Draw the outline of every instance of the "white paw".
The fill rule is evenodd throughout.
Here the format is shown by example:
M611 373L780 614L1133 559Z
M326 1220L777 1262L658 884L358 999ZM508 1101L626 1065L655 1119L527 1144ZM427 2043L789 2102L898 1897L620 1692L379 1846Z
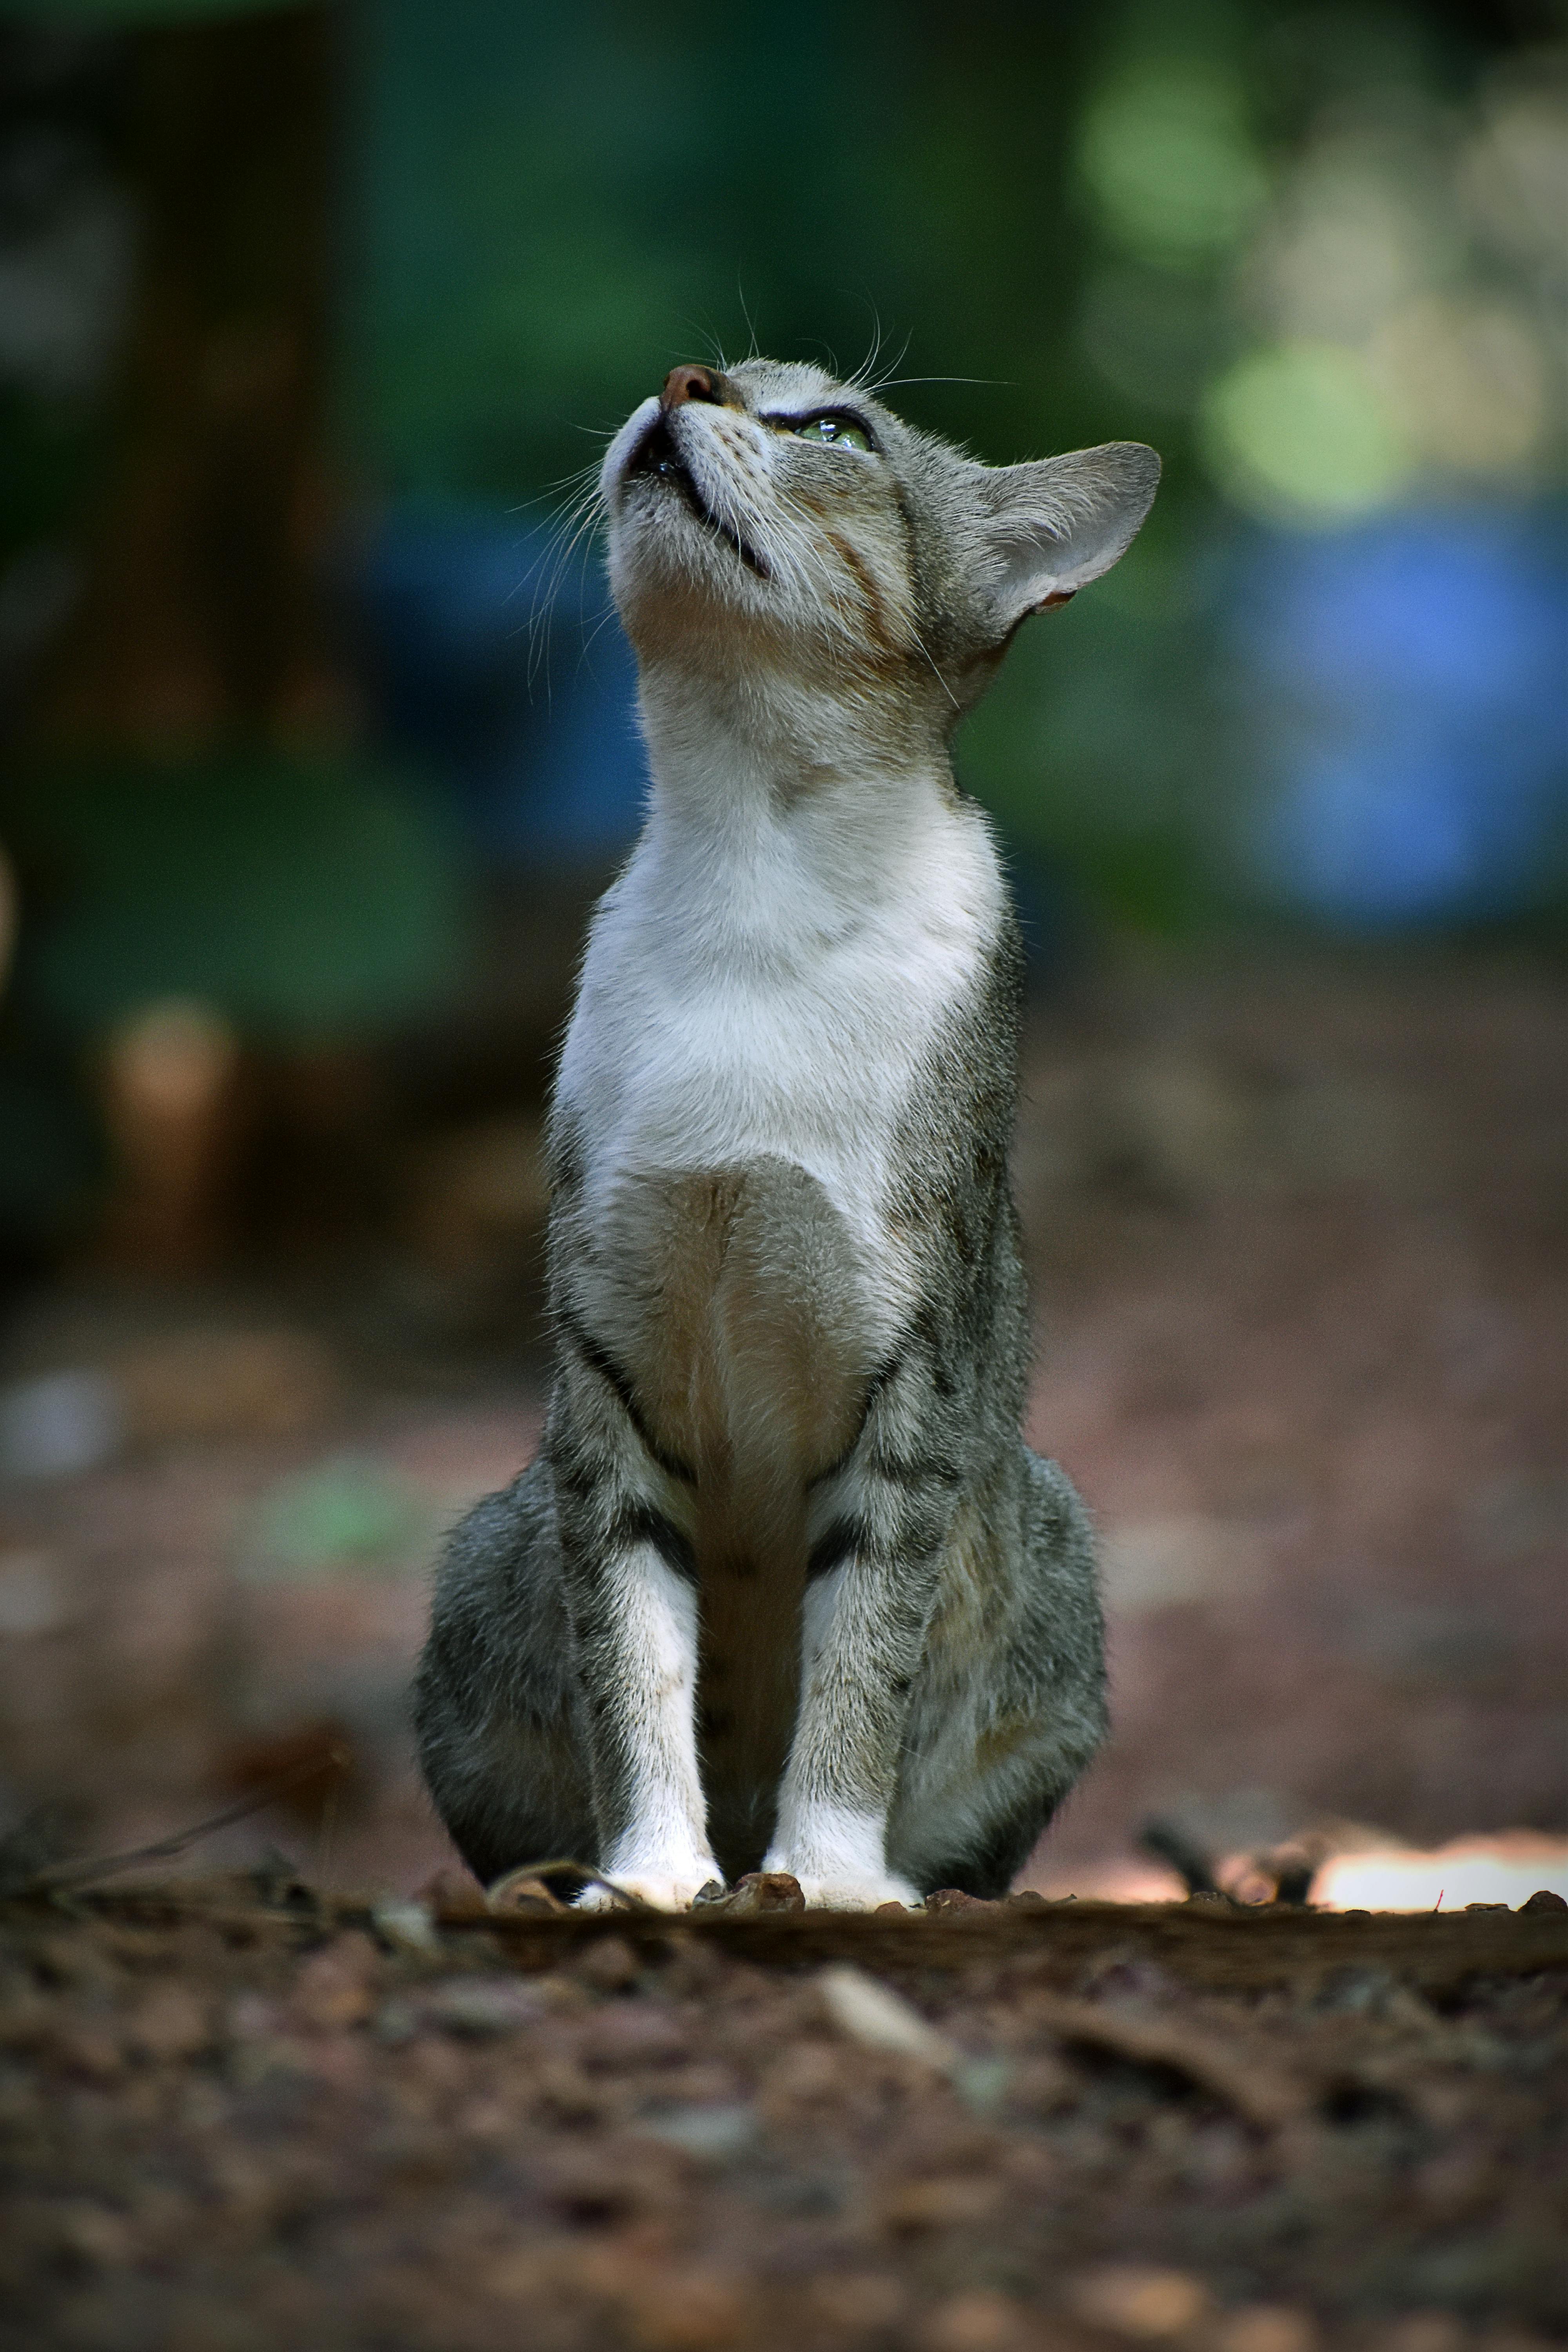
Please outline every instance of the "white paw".
M847 1911L868 1911L889 1902L917 1909L923 1899L909 1881L891 1874L820 1877L796 1872L806 1907Z
M613 1879L615 1887L658 1910L675 1912L688 1909L704 1886L722 1880L716 1865L700 1877L609 1872L605 1874ZM626 1906L609 1886L595 1885L588 1886L575 1899L574 1907L589 1910L626 1909Z

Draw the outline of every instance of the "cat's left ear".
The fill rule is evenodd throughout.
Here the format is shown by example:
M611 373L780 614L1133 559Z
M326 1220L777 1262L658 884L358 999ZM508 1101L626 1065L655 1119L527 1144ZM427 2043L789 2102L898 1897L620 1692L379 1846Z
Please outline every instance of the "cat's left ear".
M1110 568L1126 551L1150 509L1160 478L1161 460L1152 447L1120 441L1034 463L980 469L990 554L987 586L999 640L1005 639L1026 615L1066 599Z

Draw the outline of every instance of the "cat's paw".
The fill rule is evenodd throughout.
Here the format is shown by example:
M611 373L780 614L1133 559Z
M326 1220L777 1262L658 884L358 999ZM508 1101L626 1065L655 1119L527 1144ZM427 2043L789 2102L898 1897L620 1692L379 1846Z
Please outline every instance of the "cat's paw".
M889 1903L919 1909L922 1899L917 1889L906 1879L889 1874L821 1877L797 1874L806 1907L847 1911L870 1911Z
M715 1868L700 1877L674 1876L657 1874L612 1874L615 1887L591 1884L575 1899L574 1907L589 1910L626 1909L622 1892L658 1910L674 1912L687 1910L703 1890L722 1885Z
M807 1907L869 1912L887 1903L919 1908L922 1898L911 1882L888 1869L883 1854L884 1827L880 1821L869 1816L849 1820L850 1834L845 1834L846 1816L830 1817L801 1825L804 1833L792 1838L786 1834L763 1860L764 1873L789 1873L797 1880Z

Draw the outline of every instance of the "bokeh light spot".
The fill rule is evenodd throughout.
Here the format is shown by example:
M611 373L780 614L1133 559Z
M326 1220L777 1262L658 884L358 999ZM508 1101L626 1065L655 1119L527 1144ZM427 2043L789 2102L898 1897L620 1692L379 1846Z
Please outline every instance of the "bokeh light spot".
M1446 471L1479 477L1517 473L1531 463L1545 436L1549 406L1544 354L1528 318L1517 308L1500 301L1466 303L1436 296L1408 305L1390 318L1373 340L1368 356L1373 375L1397 421L1425 458Z
M1142 62L1135 71L1107 88L1087 110L1079 141L1079 169L1113 229L1131 248L1180 266L1228 250L1247 229L1268 196L1268 175L1248 131L1240 84L1217 66Z
M1235 503L1268 520L1312 525L1353 520L1394 502L1413 470L1413 453L1370 369L1355 353L1332 345L1303 342L1279 346L1246 355L1220 378L1205 397L1199 420L1207 460L1217 483Z

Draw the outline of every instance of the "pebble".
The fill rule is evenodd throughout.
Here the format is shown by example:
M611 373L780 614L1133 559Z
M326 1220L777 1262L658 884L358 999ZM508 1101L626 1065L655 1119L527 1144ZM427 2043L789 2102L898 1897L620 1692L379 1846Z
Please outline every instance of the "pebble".
M756 1873L743 1874L730 1891L703 1908L732 1917L769 1913L794 1913L805 1911L805 1900L797 1879L790 1873Z
M1257 2305L1240 2307L1215 2323L1213 2352L1313 2352L1320 2340L1316 2326L1309 2315L1282 2306Z
M1386 2324L1374 2338L1375 2352L1465 2352L1468 2332L1459 2320L1447 2312L1431 2311L1410 2314Z
M1198 2279L1181 2271L1129 2264L1109 2266L1079 2273L1068 2284L1071 2306L1083 2319L1138 2342L1155 2343L1178 2338L1202 2320L1209 2308L1208 2292Z
M621 1936L606 1935L594 1941L574 1966L577 1977L600 1992L616 1992L627 1990L637 1983L642 1967L633 1948Z
M824 1968L818 1979L824 2003L833 2025L863 2046L909 2057L936 2071L950 2074L963 2063L963 2053L899 1995L849 1963Z
M532 1989L513 1976L457 1976L429 1988L419 2005L426 2021L460 2038L487 2039L511 2033L539 2019L544 2006Z
M62 2023L47 2039L47 2045L55 2060L70 2073L98 2082L110 2082L123 2071L124 2060L120 2043L105 2028L85 2021Z
M907 2300L906 2289L896 2276L883 2272L825 2272L815 2280L809 2291L809 2307L814 2317L835 2336L869 2336L892 2327L903 2313Z
M127 2046L134 2053L157 2063L173 2063L192 2057L208 2045L215 2036L211 2005L186 1986L172 1983L155 1988L141 2000L127 2021L125 2035Z
M317 2030L326 2031L356 2024L369 2016L375 2004L374 1986L380 1969L380 1955L371 1938L356 1929L343 1933L302 1962L298 1971L289 2005L298 2021Z
M605 2004L591 2014L582 2033L581 2053L585 2063L612 2070L676 2062L689 2054L691 2038L689 2028L662 2003L638 1999Z
M637 2352L726 2352L744 2345L752 2334L752 2302L740 2284L710 2270L692 2268L653 2275L641 2282L625 2314L627 2329Z
M58 1371L17 1382L0 1391L0 1476L37 1479L79 1475L100 1466L119 1451L125 1431L124 1405L117 1383L102 1371L86 1369Z
M72 1622L75 1612L67 1583L51 1555L39 1549L16 1548L0 1551L0 1636L18 1641L57 1633Z
M440 1943L430 1907L423 1900L386 1898L375 1904L372 1914L373 1923L380 1938L395 1949L426 1954L439 1951Z
M952 2296L938 2305L926 2320L917 2338L921 2352L1012 2352L1037 2340L1020 2306L1011 2298L989 2290L973 2290Z
M742 2103L672 2106L655 2110L642 2116L639 2128L647 2136L674 2147L701 2162L720 2163L742 2152L757 2137L757 2119L753 2108Z
M985 2174L921 2179L898 2185L880 2200L879 2214L884 2227L895 2236L917 2236L942 2230L972 2228L984 2220L1001 2200L1002 2184Z

